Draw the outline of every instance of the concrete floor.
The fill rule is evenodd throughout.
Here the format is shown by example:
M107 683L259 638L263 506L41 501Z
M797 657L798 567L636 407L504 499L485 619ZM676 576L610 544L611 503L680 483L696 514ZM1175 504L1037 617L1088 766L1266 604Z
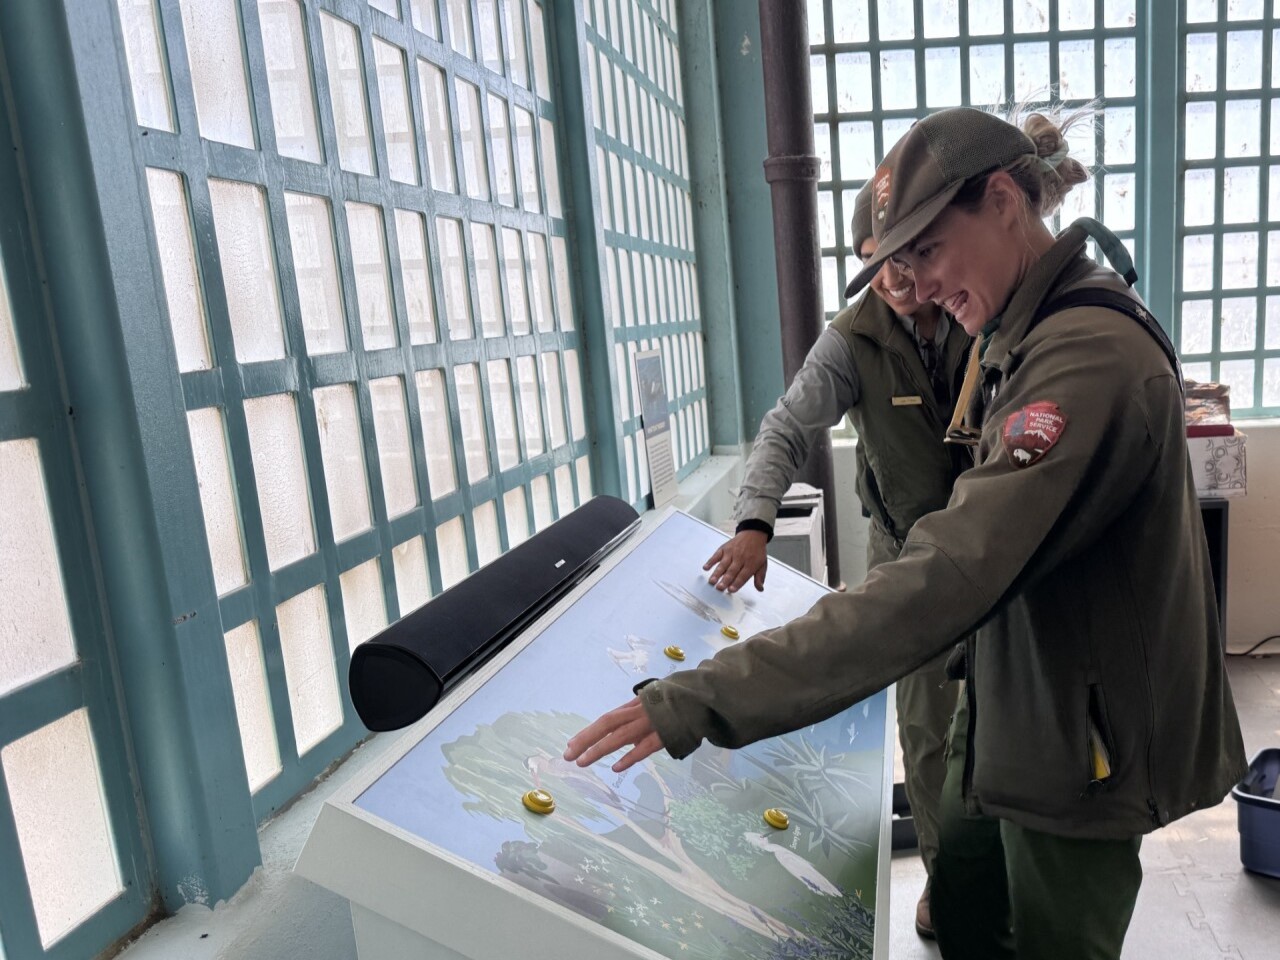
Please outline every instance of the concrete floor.
M1235 802L1228 800L1218 807L1190 816L1147 838L1141 851L1146 875L1124 952L1124 960L1273 960L1280 952L1280 881L1246 873L1240 866ZM331 777L262 831L264 866L236 897L212 910L195 905L158 924L118 956L124 960L277 960L303 956L319 960L355 960L354 938L345 901L291 874L292 864L325 798L342 782L372 762L396 742L396 735L383 735L364 745ZM1280 655L1268 658L1231 658L1229 669L1249 756L1264 747L1280 746ZM891 960L923 960L940 956L935 945L916 937L913 924L914 906L924 882L924 870L917 856L905 851L893 857L890 899Z

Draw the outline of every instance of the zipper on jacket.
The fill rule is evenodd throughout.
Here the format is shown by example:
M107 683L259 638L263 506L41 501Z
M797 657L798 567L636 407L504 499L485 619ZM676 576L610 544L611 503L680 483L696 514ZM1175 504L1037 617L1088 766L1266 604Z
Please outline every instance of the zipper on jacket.
M969 708L966 751L963 771L961 796L963 805L968 808L973 793L972 784L974 767L976 715L977 710L975 685L976 665L976 642L972 637L966 641L966 667L965 692Z

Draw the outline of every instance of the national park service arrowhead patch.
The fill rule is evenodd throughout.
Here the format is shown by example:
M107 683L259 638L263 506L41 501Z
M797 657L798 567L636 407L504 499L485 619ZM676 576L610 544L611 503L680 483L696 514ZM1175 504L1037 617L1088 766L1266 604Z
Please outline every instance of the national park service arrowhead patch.
M1027 467L1042 459L1061 437L1067 421L1057 404L1047 401L1040 401L1028 405L1008 417L1003 425L1002 442L1011 462L1018 467Z

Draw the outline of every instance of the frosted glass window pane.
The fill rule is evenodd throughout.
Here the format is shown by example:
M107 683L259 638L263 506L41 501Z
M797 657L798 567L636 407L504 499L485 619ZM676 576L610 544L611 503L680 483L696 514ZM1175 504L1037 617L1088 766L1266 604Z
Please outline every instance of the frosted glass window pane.
M1223 156L1230 158L1259 156L1261 143L1260 129L1261 113L1261 105L1259 100L1228 101L1225 105Z
M1004 48L999 45L983 45L972 47L970 51L970 100L972 104L979 105L1000 103L1005 98L1004 75ZM886 150L890 147L886 141Z
M571 299L569 272L566 242L563 237L551 237L551 244L557 303L557 313L561 330L570 331L575 329L572 298Z
M881 101L884 109L911 109L917 105L915 81L915 52L910 50L887 50L880 53L881 87Z
M539 118L539 126L542 157L543 180L547 193L547 212L551 217L563 217L563 210L560 190L557 152L553 125L546 118Z
M451 45L454 50L469 58L474 58L474 47L470 14L470 0L445 0L446 6Z
M1241 31L1228 33L1226 40L1226 90L1255 89L1261 86L1263 74L1262 63L1262 31Z
M1059 47L1059 95L1063 100L1072 99L1091 99L1095 92L1095 58L1094 43L1091 39L1061 43Z
M562 465L554 470L558 515L563 518L575 508L572 474L568 465Z
M269 565L273 571L315 552L315 542L303 455L294 398L290 393L245 400L244 406Z
M820 162L819 169L819 181L828 182L832 180L833 170L832 165L831 128L829 123L814 124L814 136L816 153ZM890 96L894 95L892 91L888 91ZM628 182L628 190L631 184ZM882 90L884 89L882 80Z
M552 502L549 478L545 474L534 478L531 484L535 530L540 532L553 522Z
M535 80L535 90L542 99L551 99L547 48L545 35L543 6L537 2L529 2L526 7L529 17L529 43L532 50Z
M515 188L513 168L511 135L507 104L505 100L490 94L488 98L489 110L489 132L494 168L496 202L509 206L515 206Z
M1003 0L968 0L969 34L976 35L1001 34L1004 29Z
M1266 282L1268 286L1275 286L1280 285L1280 232L1272 231L1268 233L1267 277Z
M1224 172L1223 207L1223 223L1247 223L1257 221L1259 216L1259 170L1255 166L1245 168L1227 168Z
M1209 169L1186 170L1184 180L1183 225L1188 226L1201 226L1214 223L1216 194L1216 171Z
M541 207L533 135L533 122L531 114L522 108L512 105L515 118L516 151L520 182L520 189L523 207L533 212L541 212Z
M509 548L513 548L528 539L529 533L529 522L523 487L508 491L503 498L508 543Z
M914 39L915 32L912 0L877 0L879 36L881 40L904 39Z
M276 607L281 649L291 710L297 752L300 757L341 725L343 717L334 659L324 586L318 585Z
M926 102L929 107L957 106L961 104L961 95L960 72L961 68L960 51L955 47L927 48L925 52L926 84Z
M103 802L103 786L87 712L83 707L5 747L0 754L40 939L46 949L124 890L114 840Z
M264 193L260 187L238 182L212 179L208 183L229 316L237 360L243 363L283 358L285 354L275 265Z
M362 174L374 174L374 157L370 131L367 96L358 32L352 24L322 12L320 16L329 86L340 164L343 169Z
M349 646L352 651L361 643L385 629L387 625L386 609L379 562L376 557L340 575L340 587L342 595Z
M1135 178L1133 174L1107 174L1104 179L1104 220L1112 231L1123 231L1133 229L1135 216Z
M474 274L477 296L477 308L484 338L502 336L505 332L500 284L499 267L493 226L488 224L472 223L471 227L474 265Z
M414 344L434 343L437 339L434 301L423 216L417 212L397 209L395 215L401 272L406 302L410 340Z
M1080 30L1091 29L1094 25L1094 0L1059 0L1058 23L1060 30ZM1042 9L1048 5L1044 0L1039 0L1038 6ZM1047 15L1045 21L1047 26Z
M173 131L167 64L160 41L155 0L117 0L124 38L126 56L129 67L136 120L139 125L169 131Z
M1049 69L1049 45L1045 43L1026 43L1014 45L1014 82L1015 98L1021 101L1033 98L1043 99L1048 97Z
M578 459L575 466L578 484L579 504L592 498L592 489L590 477L590 467L588 458L584 456Z
M226 443L222 411L217 406L188 411L187 417L207 539L217 592L220 596L248 582L235 490Z
M1216 155L1216 104L1212 102L1186 103L1185 114L1185 134L1183 140L1186 159L1213 159Z
M346 207L361 326L365 350L386 349L397 345L398 339L391 308L391 297L381 208L368 204L348 202Z
M1211 22L1217 19L1219 0L1187 0L1186 13L1186 23Z
M1280 349L1280 297L1274 296L1268 296L1266 300L1266 318L1265 349L1270 350Z
M388 517L396 517L417 506L418 499L413 460L413 448L410 441L402 380L398 375L370 381L369 385L386 507Z
M420 94L426 132L427 153L432 187L437 190L456 193L456 179L452 140L452 131L443 70L434 64L419 58L418 65Z
M571 431L574 439L584 439L586 434L584 409L582 391L582 381L577 351L570 349L564 351L565 377L569 403Z
M282 770L257 622L251 621L225 634L226 651L240 736L250 790L254 793Z
M827 114L829 110L828 81L827 68L828 58L823 55L812 55L810 59L810 78L812 105L815 115Z
M1135 138L1134 134L1135 112L1133 107L1106 108L1104 122L1104 162L1108 164L1125 164L1135 162Z
M530 282L530 298L535 325L539 332L550 332L554 330L554 310L552 299L550 268L547 251L546 238L543 234L530 232L528 236L528 247Z
M518 357L516 362L520 396L522 428L528 457L538 456L545 451L541 407L541 396L534 359L529 356Z
M1257 329L1256 300L1252 297L1245 298L1228 298L1223 301L1221 309L1221 349L1226 352L1250 351L1254 349Z
M502 237L504 269L510 307L508 313L511 332L518 335L529 333L531 328L528 299L526 295L523 247L520 234L516 229L504 228Z
M512 394L509 363L506 359L487 362L487 368L497 448L496 452L499 470L506 470L518 463L519 455L517 432Z
M4 391L20 389L25 385L20 356L18 351L7 284L2 261L0 261L0 391Z
M374 8L394 18L399 19L398 0L369 0L369 5Z
M251 149L256 146L243 57L241 30L236 0L180 0L185 38L190 67L192 87L201 137Z
M525 3L520 0L507 0L502 5L508 40L507 59L508 73L513 83L529 88L529 81L524 22L524 9Z
M392 547L392 555L395 580L399 606L399 615L403 617L427 602L431 596L431 591L427 561L423 538L419 536Z
M446 316L451 340L467 339L473 336L470 301L460 222L450 218L437 218L436 222L441 264L443 273Z
M477 0L478 29L480 36L481 61L486 68L502 75L504 62L502 56L497 18L497 0Z
M446 590L466 577L469 572L469 563L467 558L465 532L461 518L455 518L437 528L436 535L442 587Z
M420 416L425 438L427 470L432 499L438 499L454 491L457 485L451 431L451 419L445 398L443 378L440 370L427 370L416 373L416 381L420 410Z
M551 445L553 449L562 446L566 441L566 430L560 371L557 355L553 353L544 353L540 355L541 374L545 386L550 424Z
M301 9L297 0L258 0L258 4L277 150L281 155L320 164L323 158L318 131L311 70Z
M354 390L350 383L314 389L313 395L334 540L341 541L372 526L361 431Z
M0 443L0 532L0 693L6 692L73 662L76 657L37 440L23 439Z
M1185 301L1181 306L1180 352L1184 354L1195 354L1208 353L1212 348L1212 302L1207 300Z
M181 174L148 167L147 176L156 244L160 257L170 324L173 334L179 370L183 372L208 369L213 365L208 343L204 302L193 244L185 185ZM6 349L6 341L12 345L12 333L9 328L7 298L0 305L0 364L0 389L21 386L21 380L12 346ZM16 380L6 374L10 368L17 376Z
M477 365L469 364L454 368L468 481L473 484L489 475L490 471L488 459L483 410Z
M473 522L476 533L478 564L483 567L502 554L495 501L489 501L476 509L473 513Z
M1182 290L1187 291L1211 290L1213 280L1214 238L1210 236L1188 236L1183 240Z
M343 300L338 275L332 222L328 200L320 197L286 192L285 199L301 318L308 355L316 355L342 352L347 349L347 343Z
M389 176L394 180L414 185L418 184L418 166L408 89L406 80L404 51L374 36L373 46L377 71L384 135L388 157Z
M1104 49L1104 96L1109 97L1131 97L1135 95L1136 77L1135 40L1131 38L1105 40Z
M412 23L415 29L433 38L439 39L440 34L439 29L438 13L436 7L437 0L408 0Z
M1242 20L1261 19L1264 15L1264 0L1227 0L1227 16L1229 21Z
M1135 0L1106 0L1104 25L1109 28L1114 27L1130 27L1136 25Z
M1222 239L1223 252L1222 273L1222 288L1227 289L1236 289L1252 287L1257 284L1258 235L1254 233L1225 234Z
M480 106L479 90L475 85L459 79L456 86L458 117L458 126L461 142L461 154L467 194L474 199L486 200L490 199L490 190L486 154L486 137Z
M1223 361L1220 365L1219 382L1229 386L1233 404L1236 409L1254 406L1255 361L1251 360L1241 360Z

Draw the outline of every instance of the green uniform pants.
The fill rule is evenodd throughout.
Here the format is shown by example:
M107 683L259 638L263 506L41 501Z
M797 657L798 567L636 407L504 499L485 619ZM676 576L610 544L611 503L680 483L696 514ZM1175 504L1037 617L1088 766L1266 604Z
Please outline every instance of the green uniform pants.
M940 951L945 960L1118 960L1142 879L1139 851L1141 836L1119 841L1066 838L1021 827L1007 821L965 814L961 795L968 734L968 701L961 695L953 726L940 819L940 847L933 876L931 910Z
M938 845L938 816L946 770L945 749L947 734L956 703L959 684L948 679L944 668L951 650L947 651L899 681L895 684L897 721L904 762L904 784L917 835L919 850L927 872L932 876ZM868 569L897 558L900 549L881 525L871 522L868 544Z

